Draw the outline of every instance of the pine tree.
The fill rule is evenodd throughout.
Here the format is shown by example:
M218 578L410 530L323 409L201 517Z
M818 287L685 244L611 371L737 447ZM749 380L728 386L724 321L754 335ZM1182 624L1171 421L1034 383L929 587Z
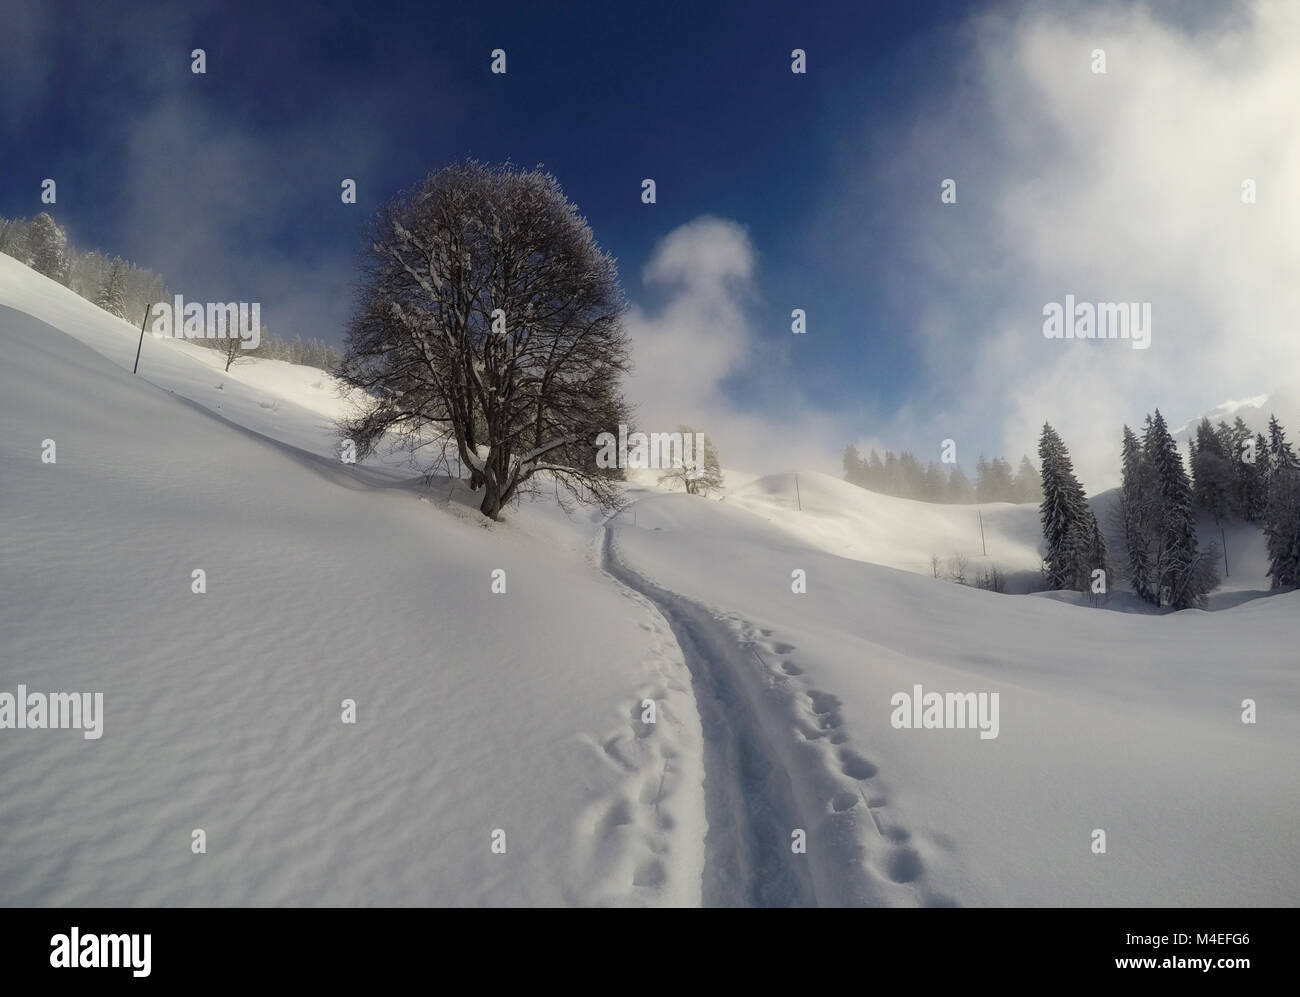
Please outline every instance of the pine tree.
M1014 479L1013 487L1015 495L1014 501L1021 503L1040 502L1042 497L1042 481L1037 469L1026 455L1023 455Z
M112 314L120 318L124 316L124 304L123 297L125 278L125 266L120 259L114 259L95 303L100 307Z
M1263 434L1256 434L1254 438L1254 460L1246 474L1247 483L1246 492L1247 498L1246 517L1251 523L1262 524L1265 519L1268 496L1269 466L1268 446Z
M885 467L877 451L873 447L866 462L865 478L867 487L877 491L881 491L885 477Z
M1127 554L1127 577L1136 595L1144 601L1159 605L1158 594L1155 590L1153 556L1154 542L1151 529L1152 513L1150 470L1146 462L1142 447L1132 430L1126 424L1123 428L1122 463L1122 479L1119 507L1119 517Z
M1176 444L1161 413L1157 408L1154 420L1149 420L1143 444L1144 456L1151 469L1156 490L1159 528L1159 544L1155 579L1162 601L1177 610L1203 607L1209 588L1203 562L1206 556L1198 550L1191 485Z
M1224 440L1215 431L1207 418L1203 418L1197 429L1191 459L1194 501L1196 506L1211 514L1217 525L1234 516L1236 509L1235 495L1236 485L1234 469L1224 448Z
M969 480L959 464L953 464L950 469L946 490L947 501L954 504L965 504L971 501L972 492Z
M919 462L911 452L905 451L900 454L899 461L900 489L899 494L903 497L914 499L919 498L923 489L924 477L924 471Z
M927 463L925 472L924 487L922 498L926 501L935 503L944 501L944 488L945 482L941 467L936 461L932 460Z
M68 257L67 236L47 212L40 212L32 221L29 233L29 247L32 268L46 276L63 282L67 276Z
M1081 591L1089 591L1092 580L1093 572L1100 570L1105 578L1109 576L1111 568L1105 542L1097 521L1090 507L1087 507L1085 558L1080 570L1079 587Z
M1300 585L1300 465L1278 421L1274 415L1269 422L1267 497L1264 529L1270 563L1269 574L1274 588Z
M860 454L856 447L851 444L845 448L843 459L844 481L862 486L865 482L865 467Z
M899 464L897 456L891 451L887 450L884 461L884 471L881 490L886 494L896 496L901 494Z
M1080 588L1083 576L1090 573L1089 562L1090 528L1095 526L1083 489L1074 474L1068 451L1059 436L1049 424L1044 424L1039 445L1039 455L1042 469L1043 495L1040 511L1045 547L1044 560L1047 586L1049 590Z
M1014 501L1014 493L1012 473L1009 463L1001 457L995 457L988 467L988 501L995 502L1007 502Z
M985 503L990 501L990 486L991 466L982 453L978 459L976 467L975 490L975 495L977 503Z

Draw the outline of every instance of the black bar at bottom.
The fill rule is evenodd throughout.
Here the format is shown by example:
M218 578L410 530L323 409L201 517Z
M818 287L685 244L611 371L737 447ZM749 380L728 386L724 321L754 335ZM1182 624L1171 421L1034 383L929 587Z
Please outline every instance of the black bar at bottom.
M659 976L665 983L701 960L729 978L773 971L773 961L793 969L796 976L885 979L914 976L918 983L1065 980L1159 974L1181 984L1197 978L1228 984L1281 977L1288 960L1280 953L1290 912L1259 910L994 910L936 911L871 910L818 913L735 912L647 913L546 912L542 921L527 911L335 909L40 910L7 911L0 915L0 964L8 993L11 983L154 986L284 981L296 985L396 984L416 974L429 981L464 972L483 982L498 983L516 973L579 987Z

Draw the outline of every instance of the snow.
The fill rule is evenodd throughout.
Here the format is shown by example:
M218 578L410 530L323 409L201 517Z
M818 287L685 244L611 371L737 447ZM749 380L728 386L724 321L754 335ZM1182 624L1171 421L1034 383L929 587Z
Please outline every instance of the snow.
M710 638L750 696L748 725L764 729L782 753L798 798L783 815L785 825L809 828L809 866L824 874L829 902L1051 905L1215 905L1294 904L1300 896L1300 872L1293 860L1300 795L1294 775L1300 695L1295 679L1295 619L1300 593L1286 593L1216 613L1190 612L1161 616L1112 613L1045 599L999 595L836 556L794 537L801 528L759 520L732 499L713 503L676 495L646 497L638 503L636 528L624 514L614 532L613 555L677 603L712 620ZM925 690L1000 693L1000 736L982 741L974 730L896 730L890 725L891 696L920 684ZM840 495L839 482L799 475L806 509L830 509ZM1256 699L1262 719L1254 726L1241 723L1241 701ZM1093 855L1090 835L1098 827L1108 834L1107 854ZM792 570L807 572L807 594L791 592Z
M180 344L147 342L143 371L178 394L133 377L114 320L1 255L0 286L15 301L77 330L73 338L14 308L0 308L0 469L0 564L0 688L104 692L104 734L98 741L64 730L0 730L0 900L9 905L488 904L689 904L698 903L703 831L698 723L677 649L656 611L603 576L582 550L566 551L506 525L480 529L476 513L441 513L445 479L426 498L416 484L331 462L325 433L306 451L252 430L306 439L321 421L286 399L275 414L257 405L260 390L228 381L221 401L211 401L211 376ZM638 720L646 697L659 701L653 738ZM221 418L180 398L187 387L221 408ZM491 594L491 571L506 570L507 593ZM57 463L40 463L42 440L56 440ZM191 571L206 570L207 594L191 593ZM190 852L195 827L207 832L207 854ZM341 723L344 699L356 700L358 723ZM506 830L506 854L491 852L491 833Z
M972 566L997 565L1005 570L1039 575L1041 533L1037 506L994 502L980 506L923 503L873 492L819 472L801 472L796 487L794 474L766 476L727 494L726 502L768 521L787 536L820 550L931 576L931 555L936 555L944 565L954 553L968 557Z
M717 500L669 492L643 474L628 487L633 506L608 522L594 509L562 509L548 488L488 524L463 484L422 476L392 456L349 467L336 459L332 424L351 404L322 371L258 360L222 372L216 352L146 335L139 376L130 374L140 331L0 254L0 689L104 693L103 737L86 741L77 730L0 730L0 905L1294 905L1299 898L1295 635L1300 593L1269 593L1259 531L1237 525L1226 531L1233 575L1205 612L1145 613L1119 592L1095 609L1071 595L1001 596L930 578L930 556L968 555L972 572L991 562L1022 578L1038 571L1036 506L931 506L874 494L821 474L728 477ZM893 728L891 697L923 690L999 694L999 733ZM1242 700L1258 703L1259 723L1241 723ZM1112 492L1092 500L1104 528ZM57 441L57 463L41 463L45 439ZM206 854L190 850L195 828L207 832ZM1094 829L1106 830L1106 854L1091 851ZM191 591L193 570L206 571L206 594ZM807 593L792 592L794 570L806 571ZM347 699L356 701L357 724L341 722ZM506 831L505 855L491 849L495 829ZM492 593L495 570L505 570L506 593Z

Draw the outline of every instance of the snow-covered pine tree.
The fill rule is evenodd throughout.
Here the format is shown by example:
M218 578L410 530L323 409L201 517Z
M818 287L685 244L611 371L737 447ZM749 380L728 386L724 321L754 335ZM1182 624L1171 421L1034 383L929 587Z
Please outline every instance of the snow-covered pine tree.
M1127 577L1136 595L1144 601L1158 605L1159 601L1154 582L1152 519L1152 491L1150 473L1141 445L1132 430L1126 424L1123 428L1122 461L1122 480L1118 512L1127 554Z
M877 451L873 448L868 456L865 467L865 477L866 487L878 491L882 490L885 474L885 466Z
M1078 583L1080 591L1091 592L1093 572L1100 570L1108 581L1111 571L1111 567L1104 539L1095 516L1090 506L1086 506L1086 544L1084 548L1085 555L1080 567L1080 577Z
M887 450L884 459L884 471L881 490L885 494L897 496L901 494L899 464L898 457L891 451Z
M913 453L904 450L899 456L899 468L902 490L900 494L904 497L912 499L920 499L924 484L924 469Z
M955 504L965 504L971 501L972 490L969 480L959 465L954 463L950 468L946 491L946 501Z
M1191 460L1194 502L1196 506L1211 514L1216 524L1220 524L1235 515L1235 475L1222 439L1214 430L1208 418L1203 418L1197 428Z
M1274 588L1294 586L1300 584L1300 465L1279 421L1273 415L1269 423L1267 497L1264 528L1270 564L1269 573Z
M1040 474L1027 455L1023 455L1014 479L1014 485L1015 501L1021 503L1040 502L1042 497L1042 484Z
M95 303L100 307L119 318L124 317L124 303L123 299L126 267L121 259L115 258L112 263L104 280L101 290Z
M1252 523L1263 524L1265 517L1268 497L1269 465L1268 444L1262 433L1257 433L1254 438L1255 446L1255 462L1250 467L1248 475L1246 516Z
M923 499L928 502L937 503L944 501L945 478L940 464L931 459L926 465L923 493Z
M1088 573L1088 533L1091 516L1084 491L1073 472L1072 463L1065 445L1051 425L1045 423L1040 437L1039 452L1043 490L1040 512L1045 548L1044 558L1046 582L1049 591L1079 587L1081 577Z
M998 502L1009 502L1015 500L1014 493L1012 470L1009 464L1004 458L995 457L989 466L989 501Z
M990 494L990 485L991 467L985 456L981 454L977 460L975 484L975 498L978 503L985 503L991 501Z
M1252 491L1256 474L1255 465L1247 461L1247 441L1251 440L1252 434L1239 415L1231 427L1221 420L1217 428L1221 450L1225 454L1233 476L1232 507L1236 516L1251 520Z
M852 484L865 485L865 464L856 446L850 444L845 447L843 459L844 480Z
M32 268L46 276L61 282L66 279L68 264L68 246L66 233L57 225L48 213L42 211L32 220L28 238L28 250L30 254Z
M1159 544L1159 552L1156 582L1162 600L1174 609L1203 608L1208 590L1218 583L1213 571L1205 571L1204 555L1198 550L1191 484L1176 444L1159 409L1148 423L1143 446L1146 461L1150 466L1156 488Z

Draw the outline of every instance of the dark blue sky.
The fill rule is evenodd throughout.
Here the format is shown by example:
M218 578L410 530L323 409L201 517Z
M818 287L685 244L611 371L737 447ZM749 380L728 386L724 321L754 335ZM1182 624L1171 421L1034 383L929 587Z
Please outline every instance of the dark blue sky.
M432 169L464 156L548 167L589 219L600 242L617 257L631 299L651 304L638 276L659 238L703 213L735 220L747 228L758 256L758 295L751 305L756 327L774 337L789 337L790 308L806 308L813 331L789 360L800 383L850 409L866 400L891 407L906 393L910 363L906 323L878 294L888 272L873 254L828 260L824 201L838 157L869 153L862 144L873 120L905 112L915 89L935 86L944 61L923 43L957 5L940 3L753 3L664 5L623 3L358 4L132 5L127 13L97 5L56 5L45 13L5 0L6 13L21 9L13 49L27 40L26 75L3 100L0 141L5 150L0 214L19 217L37 212L40 180L57 178L59 199L52 212L79 245L121 254L163 273L173 288L195 298L261 299L271 328L339 341L348 301L334 286L353 258L362 222L378 202ZM346 208L337 196L343 176L359 181L359 204ZM207 52L207 75L191 74L189 51L199 46ZM489 73L489 52L506 49L508 74ZM790 51L808 52L808 75L790 73ZM643 177L657 181L658 204L639 202ZM839 219L869 231L871 218ZM213 262L238 256L239 268Z

